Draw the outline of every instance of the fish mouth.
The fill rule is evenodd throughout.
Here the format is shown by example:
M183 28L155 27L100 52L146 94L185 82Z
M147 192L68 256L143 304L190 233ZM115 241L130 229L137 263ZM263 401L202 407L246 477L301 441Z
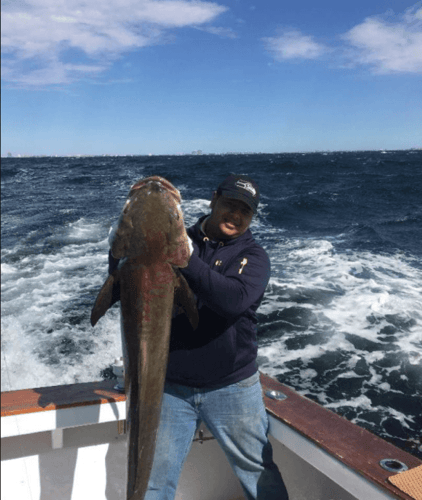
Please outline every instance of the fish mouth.
M141 180L135 183L131 188L129 194L129 198L133 195L135 191L143 188L149 185L153 190L160 191L167 191L175 197L178 201L181 199L179 191L173 186L170 182L163 178L158 176L152 176Z

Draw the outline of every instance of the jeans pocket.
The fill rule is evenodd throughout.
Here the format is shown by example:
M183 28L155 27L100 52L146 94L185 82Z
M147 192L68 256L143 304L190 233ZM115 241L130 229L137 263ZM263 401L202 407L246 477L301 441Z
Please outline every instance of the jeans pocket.
M235 385L240 388L246 388L251 387L257 383L258 381L259 383L259 372L256 372L255 374L243 380L236 383Z

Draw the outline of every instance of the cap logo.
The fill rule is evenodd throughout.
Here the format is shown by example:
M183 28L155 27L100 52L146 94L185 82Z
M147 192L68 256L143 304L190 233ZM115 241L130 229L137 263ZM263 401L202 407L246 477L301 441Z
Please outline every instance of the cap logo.
M252 184L249 182L243 180L239 180L236 182L236 186L246 190L251 193L253 197L256 197L256 191Z

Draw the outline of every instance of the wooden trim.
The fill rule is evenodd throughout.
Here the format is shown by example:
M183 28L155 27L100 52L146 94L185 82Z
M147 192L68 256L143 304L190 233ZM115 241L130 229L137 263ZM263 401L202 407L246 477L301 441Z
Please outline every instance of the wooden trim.
M5 392L1 392L1 417L7 416L55 410L75 407L126 401L126 396L114 390L117 381L105 381L99 382L66 385Z
M264 396L264 401L268 412L276 418L319 446L348 467L387 490L393 495L406 500L411 498L387 482L387 478L395 474L383 469L379 464L380 459L390 458L402 461L411 469L422 464L418 458L400 449L377 436L314 402L300 395L290 388L264 374L261 374L261 383L264 391L269 390L281 391L287 396L287 400L279 401Z

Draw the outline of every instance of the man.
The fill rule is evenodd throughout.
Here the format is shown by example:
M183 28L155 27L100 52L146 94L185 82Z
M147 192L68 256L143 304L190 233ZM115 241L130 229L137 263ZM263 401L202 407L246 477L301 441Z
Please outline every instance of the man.
M279 471L272 459L272 449L268 439L268 420L262 398L262 391L257 370L256 311L262 300L270 275L270 261L264 249L255 242L249 227L259 203L259 188L250 177L230 175L220 184L211 201L211 214L202 218L187 231L193 245L193 251L188 266L181 271L197 298L200 325L194 332L185 314L180 314L173 318L168 366L154 460L145 500L169 500L174 498L182 468L199 425L203 421L221 446L241 484L248 500L288 500L288 495ZM110 273L115 264L111 256Z

